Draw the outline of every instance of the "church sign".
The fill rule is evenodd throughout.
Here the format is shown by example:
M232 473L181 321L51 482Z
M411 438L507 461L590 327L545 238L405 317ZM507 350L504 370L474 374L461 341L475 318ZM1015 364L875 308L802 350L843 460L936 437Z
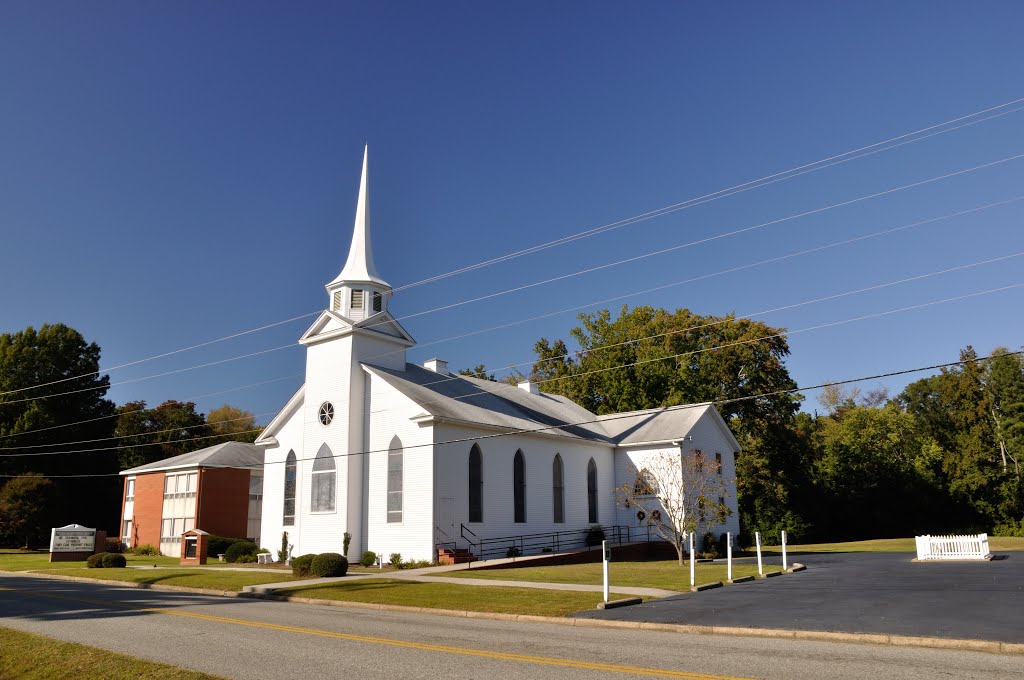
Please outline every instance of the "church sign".
M83 560L96 552L97 534L96 529L90 528L75 524L51 529L50 554L50 561L74 561Z

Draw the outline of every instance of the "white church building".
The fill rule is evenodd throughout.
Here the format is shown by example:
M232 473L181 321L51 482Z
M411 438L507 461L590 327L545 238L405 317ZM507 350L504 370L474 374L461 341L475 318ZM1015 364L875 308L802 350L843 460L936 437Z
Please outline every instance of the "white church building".
M385 557L398 552L406 559L435 560L441 547L456 547L477 553L486 546L521 546L524 553L580 547L584 533L590 526L645 528L635 508L618 507L613 489L633 481L645 458L669 451L684 457L698 451L719 461L731 514L724 523L705 530L738 532L734 462L740 446L712 405L597 416L563 396L545 393L535 383L507 384L452 374L444 361L435 358L421 365L407 364L406 353L416 342L389 311L393 291L374 266L368 215L367 160L364 156L353 234L347 259L339 275L326 285L328 306L298 341L306 347L306 381L254 442L265 449L261 545L276 552L286 531L294 555L342 550L345 533L350 534L349 559L356 560L367 549Z

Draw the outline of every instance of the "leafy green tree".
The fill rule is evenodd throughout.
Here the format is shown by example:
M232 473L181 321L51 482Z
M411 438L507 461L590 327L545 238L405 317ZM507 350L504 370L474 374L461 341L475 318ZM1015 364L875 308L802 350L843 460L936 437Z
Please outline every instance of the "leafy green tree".
M54 483L39 473L27 473L9 480L0 490L0 535L24 540L23 547L31 549L40 544L53 526L57 513L57 489Z
M457 374L484 380L496 381L495 373L488 373L488 372L484 364L478 364L477 366L470 368L460 369Z
M212 434L203 414L196 412L194 403L169 400L154 408L147 408L144 401L130 402L119 407L115 434L119 437L120 450L119 455L121 469L127 469L175 456L208 446L217 442L209 439L199 439Z
M196 442L204 446L227 441L254 442L262 430L255 424L255 417L253 413L228 404L223 405L209 411L205 419L211 435L219 435L217 439L212 439L207 442Z
M565 341L542 339L535 344L536 361L530 378L542 383L542 390L567 396L597 414L604 414L714 400L729 400L717 407L744 448L736 463L741 522L747 531L759 530L773 533L786 528L796 537L807 532L809 508L801 506L810 484L806 466L807 442L800 439L793 427L801 396L783 393L796 388L783 362L790 352L783 331L752 320L696 314L687 309L670 310L624 306L615 320L608 310L578 316L580 324L569 332L579 349L570 353Z
M120 480L116 478L117 457L106 449L112 442L102 440L112 435L114 426L114 403L104 398L109 388L109 376L99 374L100 348L96 343L88 343L79 332L63 324L47 324L37 329L30 327L18 332L0 334L0 449L0 474L16 476L30 471L53 477L57 499L55 510L64 521L109 528L116 526L119 512L116 500L119 494ZM70 451L62 455L23 455L61 451ZM85 474L114 476L84 478L66 477ZM111 498L109 503L98 499Z

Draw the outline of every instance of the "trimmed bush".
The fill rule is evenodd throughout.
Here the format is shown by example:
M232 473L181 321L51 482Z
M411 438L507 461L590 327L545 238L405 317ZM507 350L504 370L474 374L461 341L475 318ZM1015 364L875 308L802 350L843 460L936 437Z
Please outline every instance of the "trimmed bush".
M391 553L389 557L389 563L393 568L397 569L401 569L403 562L402 557L400 553Z
M316 555L312 554L306 554L292 559L291 565L294 576L303 577L311 575L310 569L312 562Z
M88 568L101 568L104 566L102 561L104 557L109 553L97 553L90 556L86 560Z
M244 540L235 542L228 547L225 554L226 562L233 563L237 562L240 557L244 555L250 555L254 556L257 553L258 547L254 542Z
M364 567L370 567L375 565L377 560L377 554L372 551L367 551L362 554L360 561L360 564Z
M702 550L704 557L713 559L719 557L718 546L717 540L712 532L705 532L701 540Z
M112 538L108 537L106 540L106 548L105 552L114 553L123 553L126 548L125 544L121 542L119 538Z
M101 561L103 568L125 568L127 562L124 555L117 553L104 553Z
M208 540L207 547L207 554L213 556L224 554L226 555L229 547L234 544L240 542L250 542L246 538L235 538L216 536L211 535Z
M506 558L513 558L521 556L521 552L519 548L514 546L510 546L506 552Z
M236 563L256 563L259 559L254 555L244 554L237 557Z
M586 536L586 546L599 546L605 540L606 536L604 528L600 525L594 525L588 528Z
M345 576L348 568L348 561L343 555L336 553L323 553L314 557L310 566L310 572L314 575L320 577L328 577Z
M159 550L154 546L150 544L142 544L132 548L130 548L125 551L129 554L140 556L159 556L160 554Z

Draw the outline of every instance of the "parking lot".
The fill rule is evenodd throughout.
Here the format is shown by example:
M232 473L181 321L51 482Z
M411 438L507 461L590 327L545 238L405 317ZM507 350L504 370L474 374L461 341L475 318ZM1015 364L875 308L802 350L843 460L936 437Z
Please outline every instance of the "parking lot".
M912 553L861 553L796 555L790 558L808 566L804 572L701 592L671 597L625 608L579 613L581 617L669 623L905 635L1024 643L1024 553L1000 553L993 562L912 563Z

